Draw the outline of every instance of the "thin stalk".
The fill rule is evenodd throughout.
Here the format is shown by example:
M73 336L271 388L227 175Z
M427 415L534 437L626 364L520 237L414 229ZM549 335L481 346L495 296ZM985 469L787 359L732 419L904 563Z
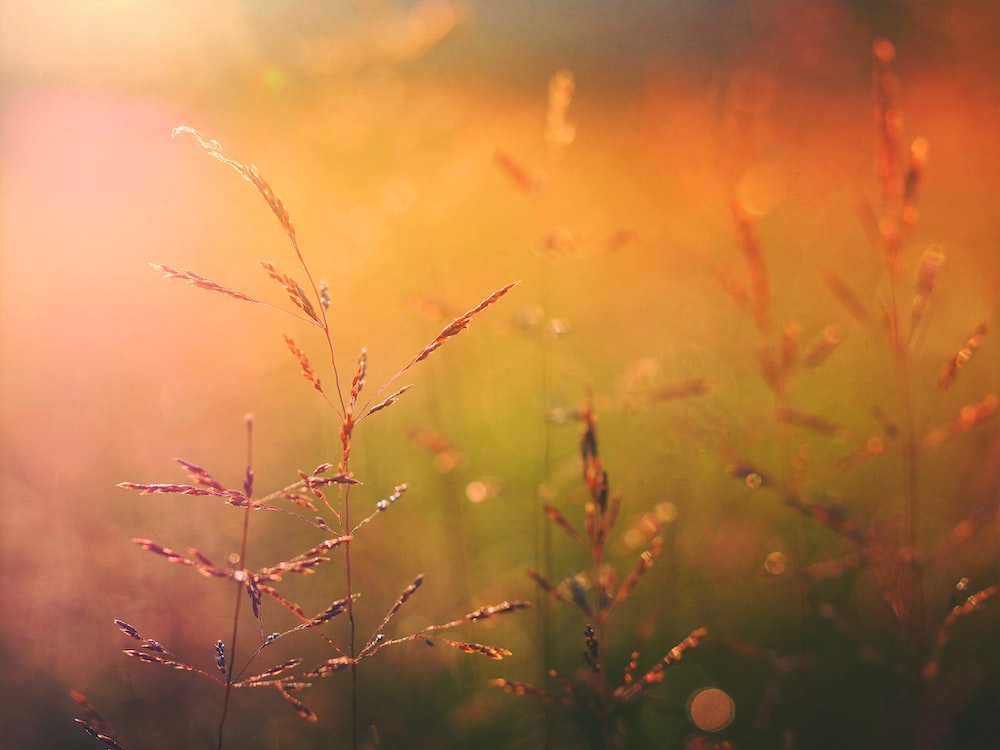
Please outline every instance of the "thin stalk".
M356 651L356 625L353 604L353 592L351 558L351 545L347 544L345 552L345 571L348 621L349 625L348 654L351 659L350 667L351 683L351 705L352 749L357 750L359 739L359 724ZM350 486L345 486L342 492L341 499L341 513L345 530L350 528L350 504L349 500ZM349 471L345 460L344 471Z
M550 263L542 256L540 278L541 282L540 303L543 314L542 328L540 332L540 384L543 410L542 429L542 444L539 488L543 487L551 480L552 427L549 418L549 411L552 407L550 388L550 353L544 327L544 315L548 313L550 302ZM542 683L553 660L554 651L552 634L553 602L551 597L545 596L539 590L536 602L540 615L538 625L542 660L540 673ZM553 580L553 544L551 523L544 522L541 513L535 513L536 564L548 581ZM553 729L552 708L544 703L543 730L543 750L550 750L553 743ZM539 549L538 524L541 524L541 544Z
M223 735L233 683L233 672L235 667L239 619L243 598L243 584L237 580L231 637L230 638L223 709L219 724L217 746L218 750L223 750ZM246 507L244 513L239 559L236 563L241 569L246 570L246 555L248 543L250 512L250 508ZM252 421L248 416L247 421L247 470L245 488L248 497L250 496L252 472Z
M918 444L916 422L913 403L909 363L905 342L897 340L897 368L900 385L900 398L903 423L902 450L902 489L903 493L906 541L910 551L910 572L909 591L905 592L911 600L912 609L908 614L908 621L904 623L915 670L919 673L924 651L924 602L923 579L919 549L920 508L918 462Z

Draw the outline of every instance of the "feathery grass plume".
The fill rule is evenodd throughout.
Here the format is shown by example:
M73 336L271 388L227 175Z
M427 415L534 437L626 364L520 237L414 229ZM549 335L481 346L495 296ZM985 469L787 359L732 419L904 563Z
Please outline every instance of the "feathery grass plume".
M870 324L871 316L867 307L863 304L855 293L840 276L830 270L823 272L822 278L827 287L850 315L860 324L865 325Z
M510 154L498 149L494 154L494 161L503 172L519 190L525 193L532 193L542 188L547 181L547 175L540 171L532 169Z

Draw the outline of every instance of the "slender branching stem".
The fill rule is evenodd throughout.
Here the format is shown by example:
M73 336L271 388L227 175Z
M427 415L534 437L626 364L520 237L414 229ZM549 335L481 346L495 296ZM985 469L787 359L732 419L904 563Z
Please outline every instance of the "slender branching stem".
M906 594L910 606L904 626L915 669L918 674L923 659L924 643L924 599L922 565L920 559L919 519L920 507L919 497L918 444L916 421L913 402L907 342L900 337L897 323L894 345L900 390L900 405L903 423L902 448L902 483L905 543L909 548L909 574ZM892 318L899 320L898 308Z
M353 603L353 589L351 559L351 545L348 544L345 551L345 571L348 621L349 625L348 654L351 660L350 666L351 684L351 706L352 748L357 749L359 738L358 733L359 725L356 651L356 624ZM341 492L341 513L345 530L350 528L350 504L349 500L350 486L344 486ZM347 472L347 464L345 460L344 471Z
M217 749L222 750L223 744L223 735L233 683L233 673L236 661L236 655L239 619L244 592L243 582L237 581L231 637L229 643L229 650L226 677L226 683L222 714L219 723ZM248 542L250 515L250 507L244 510L242 533L239 560L233 563L245 571ZM250 491L250 477L252 477L252 421L248 416L247 421L247 479L245 489L249 497Z

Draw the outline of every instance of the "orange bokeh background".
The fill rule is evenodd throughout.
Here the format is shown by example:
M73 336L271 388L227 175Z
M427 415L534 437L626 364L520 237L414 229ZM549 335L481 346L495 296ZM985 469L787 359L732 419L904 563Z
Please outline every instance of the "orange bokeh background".
M225 626L228 602L175 585L184 575L137 552L128 539L151 536L177 548L193 543L223 558L239 528L221 508L126 494L115 483L180 480L170 463L175 455L204 465L237 486L245 463L243 415L256 414L255 469L261 486L272 489L337 452L337 426L300 377L280 338L286 332L317 353L322 342L294 319L163 280L149 262L184 268L280 305L283 297L256 265L260 257L297 272L284 233L253 189L172 128L194 126L261 170L288 208L311 267L332 288L334 331L342 378L367 346L373 384L390 376L454 316L511 279L522 285L411 377L418 387L358 439L356 472L372 483L370 503L401 480L428 487L408 515L374 531L368 559L376 613L412 572L437 573L442 585L427 605L446 617L484 599L533 595L521 569L533 560L539 478L561 492L574 481L575 429L547 434L545 407L573 408L591 391L607 432L603 442L615 482L645 510L666 498L690 508L676 526L689 561L717 560L691 579L719 584L717 609L699 613L693 593L682 594L684 614L724 618L728 587L774 538L720 501L717 444L741 430L749 447L771 407L756 376L753 328L722 292L714 271L738 260L728 202L733 197L755 218L775 292L774 317L816 332L841 312L820 281L823 269L834 268L875 307L885 288L884 269L856 219L860 197L874 198L870 44L881 35L896 43L905 139L927 137L931 149L911 258L938 242L948 255L933 318L913 362L933 375L919 390L925 427L946 421L964 404L1000 387L1000 336L991 331L956 393L935 397L932 377L970 329L1000 312L1000 47L1000 10L987 3L570 3L415 2L297 3L0 0L0 623L2 730L18 749L75 741L69 687L127 702L107 681L137 682L145 666L123 665L112 617L135 618L209 644ZM874 337L857 346L829 381L807 383L801 392L832 413L867 414L867 395L892 369ZM704 375L714 386L712 406L682 405L669 414L630 401L635 378L670 383ZM961 476L928 503L927 534L956 522L946 502L997 448L995 421L974 450L949 457ZM566 147L545 143L548 80L559 70L571 70L576 88L567 116L576 134ZM446 432L463 457L456 473L442 479L419 439L422 430ZM535 191L522 191L495 158L499 151L542 175ZM995 529L961 561L999 574ZM509 636L529 650L532 624Z

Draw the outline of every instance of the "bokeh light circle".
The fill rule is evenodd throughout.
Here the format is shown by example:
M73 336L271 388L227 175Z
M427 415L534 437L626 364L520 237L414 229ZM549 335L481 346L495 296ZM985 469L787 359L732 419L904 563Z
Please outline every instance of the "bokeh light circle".
M695 691L690 697L687 704L687 712L690 720L700 729L707 732L717 732L729 726L735 717L735 705L733 699L724 691L718 688L710 687Z

